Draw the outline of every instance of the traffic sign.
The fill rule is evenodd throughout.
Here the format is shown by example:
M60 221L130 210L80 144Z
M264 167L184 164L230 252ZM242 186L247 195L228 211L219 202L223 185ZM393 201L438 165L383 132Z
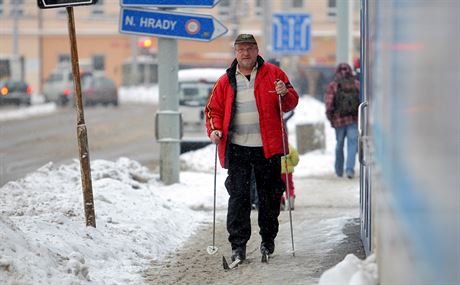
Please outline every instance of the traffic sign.
M95 4L98 0L37 0L37 4L41 9L54 8L85 5L91 5Z
M272 18L273 22L273 52L286 53L284 54L291 53L296 54L309 52L311 47L311 18L310 14L302 13L274 13Z
M215 6L221 0L120 0L121 6L138 6L146 7L144 6L167 7L198 7L207 8L205 7L211 8Z
M210 15L172 12L165 12L153 10L145 10L126 8L122 8L120 15L120 32L124 33L146 35L161 37L176 38L203 41L210 41L226 33L227 29L223 24Z

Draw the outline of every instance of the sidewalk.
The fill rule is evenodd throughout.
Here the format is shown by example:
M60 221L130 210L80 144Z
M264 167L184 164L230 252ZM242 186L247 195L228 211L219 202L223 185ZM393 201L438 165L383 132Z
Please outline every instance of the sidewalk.
M292 248L289 218L289 211L283 211L280 216L280 228L276 243L275 253L267 265L260 263L260 255L259 250L260 240L257 223L257 211L252 211L252 235L247 247L247 260L235 270L227 272L222 269L222 255L230 258L230 247L228 243L225 222L226 209L219 210L217 215L218 219L216 227L216 244L219 248L219 252L212 256L207 254L206 247L212 244L212 220L195 235L180 249L161 262L153 262L150 270L145 273L147 284L315 284L323 272L338 263L349 253L353 253L359 257L364 259L364 253L359 236L359 194L358 177L351 180L344 178L339 178L332 176L325 176L302 178L295 177L296 195L295 209L292 213L295 248L295 257L291 254Z

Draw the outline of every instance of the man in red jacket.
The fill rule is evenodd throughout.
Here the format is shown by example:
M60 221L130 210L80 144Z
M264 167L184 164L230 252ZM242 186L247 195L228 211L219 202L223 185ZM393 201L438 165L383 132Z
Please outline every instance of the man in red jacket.
M251 172L254 171L259 199L259 207L258 220L262 241L260 249L262 253L272 254L275 246L274 240L278 232L278 218L280 211L280 199L284 191L285 187L280 175L281 171L280 158L283 153L283 136L282 131L278 95L282 96L282 112L287 112L295 108L298 102L298 95L290 83L285 73L275 65L266 62L259 56L257 43L253 35L247 34L240 34L236 39L234 45L236 58L226 72L216 83L209 98L205 109L207 132L212 142L218 145L219 158L222 166L228 169L228 176L225 183L229 196L227 218L227 228L232 249L232 260L238 259L244 260L246 256L246 244L251 234L250 214L251 210L250 197L250 184Z

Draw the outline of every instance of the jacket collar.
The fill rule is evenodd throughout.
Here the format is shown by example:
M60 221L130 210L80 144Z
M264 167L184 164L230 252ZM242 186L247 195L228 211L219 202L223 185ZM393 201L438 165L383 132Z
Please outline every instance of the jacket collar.
M235 75L237 66L238 63L236 59L234 59L231 65L226 71L229 81L232 86L236 91L236 79ZM260 70L264 63L264 59L259 55L258 54L256 61L257 61L258 69L259 70Z
M235 73L236 71L237 66L238 62L237 62L236 58L235 58L232 63L229 69L227 69L227 75L230 71L231 72ZM256 61L257 61L258 69L260 69L264 63L264 59L259 55L258 54Z

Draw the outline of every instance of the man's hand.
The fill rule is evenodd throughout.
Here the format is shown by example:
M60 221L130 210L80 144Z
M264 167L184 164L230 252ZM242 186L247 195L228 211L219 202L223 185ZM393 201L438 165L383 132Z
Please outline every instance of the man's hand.
M278 79L274 82L275 86L276 93L279 95L284 96L288 93L287 87L286 86L284 82Z
M222 132L219 130L215 130L211 132L210 139L214 144L219 144L221 142L222 136Z

